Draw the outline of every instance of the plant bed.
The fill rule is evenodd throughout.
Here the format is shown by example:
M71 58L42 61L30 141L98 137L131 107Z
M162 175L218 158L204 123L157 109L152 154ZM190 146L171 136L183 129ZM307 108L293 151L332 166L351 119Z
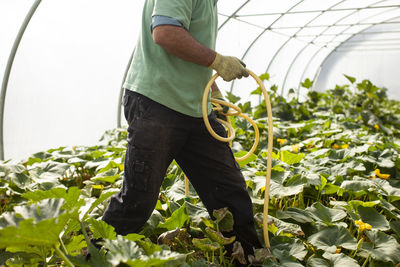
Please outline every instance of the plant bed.
M387 99L384 88L375 87L368 79L357 84L353 77L348 77L351 84L323 92L309 91L305 101L300 102L295 98L286 99L276 94L277 86L271 86L270 95L274 119L274 149L268 226L273 257L264 260L264 266L396 266L400 261L400 108L399 101ZM118 237L112 227L100 220L110 196L117 192L122 182L126 134L124 128L107 131L98 145L90 147L63 147L35 154L18 164L2 163L0 169L0 265L11 266L161 266L232 266L233 258L228 256L223 245L234 244L234 258L241 260L240 246L234 240L223 235L234 223L227 210L215 211L215 221L210 218L195 191L190 186L190 197L185 199L184 174L174 162L168 169L156 207L151 217L139 233ZM241 166L253 204L256 225L262 242L262 216L267 152L265 104L253 106L247 102L239 104L243 111L256 120L262 138L258 149L249 162ZM237 137L233 145L234 152L239 156L249 150L253 142L253 129L247 122L239 118L231 118ZM103 249L99 251L88 245L88 237L103 238ZM229 102L238 102L238 97L228 93ZM88 262L83 255L88 249L92 252ZM251 93L258 96L262 92L257 88ZM304 86L311 87L309 80Z

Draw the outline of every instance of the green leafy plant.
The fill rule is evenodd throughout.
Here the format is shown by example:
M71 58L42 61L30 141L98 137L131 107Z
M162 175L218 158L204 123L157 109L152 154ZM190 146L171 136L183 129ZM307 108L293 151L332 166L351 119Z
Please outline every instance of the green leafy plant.
M293 93L289 100L277 94L278 88L273 85L269 90L274 119L274 143L268 226L272 257L264 250L258 250L250 262L260 262L267 266L396 266L400 261L400 102L386 98L386 89L377 87L369 80L358 82L354 77L346 76L351 84L338 86L324 92L308 90L306 99L300 102ZM176 163L171 164L164 180L155 210L139 233L124 236L116 235L113 227L100 220L110 196L118 192L122 182L127 132L123 129L114 129L106 132L97 146L63 147L37 153L17 164L6 162L0 163L0 265L9 266L211 266L231 266L233 261L245 262L243 250L234 237L228 234L233 228L234 222L231 213L226 209L216 210L211 218L191 185L190 196L185 197L183 173ZM241 165L253 206L259 239L263 242L262 228L263 196L265 185L267 142L266 108L264 103L255 105L229 93L228 100L238 104L247 115L254 118L261 134L260 145L251 158ZM254 138L254 130L245 120L231 117L237 136L233 144L234 153L239 157L251 149ZM103 239L99 250L89 242L90 237ZM307 79L301 86L312 89L313 81ZM234 246L232 255L227 254L226 245ZM91 257L87 262L84 256L89 249ZM258 87L251 95L262 95ZM260 78L267 81L270 75L264 74Z

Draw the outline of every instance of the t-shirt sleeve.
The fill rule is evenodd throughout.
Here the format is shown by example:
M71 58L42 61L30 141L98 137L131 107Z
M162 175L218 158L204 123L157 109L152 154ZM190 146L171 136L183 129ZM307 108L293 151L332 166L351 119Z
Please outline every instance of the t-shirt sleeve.
M192 13L195 0L155 0L154 10L152 16L162 16L174 18L180 22L181 22L184 27L188 30L190 26L190 22L192 17Z
M153 31L155 27L162 25L172 25L180 27L183 27L183 24L178 20L174 18L164 16L156 15L152 17L151 31Z

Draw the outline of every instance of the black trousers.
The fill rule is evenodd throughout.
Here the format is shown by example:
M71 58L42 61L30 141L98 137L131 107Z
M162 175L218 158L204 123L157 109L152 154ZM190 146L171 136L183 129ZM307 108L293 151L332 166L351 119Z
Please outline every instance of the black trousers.
M167 169L171 163L175 159L194 187L211 216L214 209L228 207L234 217L234 234L237 240L241 242L246 254L253 254L253 247L261 247L254 225L251 199L248 194L244 178L228 144L214 139L207 130L202 118L196 118L185 115L170 109L140 94L127 90L124 97L124 108L125 116L129 124L128 131L128 144L126 153L123 185L119 193L111 197L110 203L103 216L103 220L114 227L118 234L124 235L138 231L145 223L152 213L157 201L161 185ZM216 119L216 115L212 113L208 118L215 132L223 136L227 135L225 129Z

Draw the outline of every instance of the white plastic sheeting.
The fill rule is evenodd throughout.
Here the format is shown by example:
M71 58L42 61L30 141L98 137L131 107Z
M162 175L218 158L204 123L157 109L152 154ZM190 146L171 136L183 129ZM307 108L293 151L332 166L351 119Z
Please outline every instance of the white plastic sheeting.
M333 88L337 84L348 84L348 80L342 75L345 74L358 78L358 83L364 79L370 79L374 84L387 88L389 97L400 100L400 79L394 79L400 75L400 70L397 66L400 61L400 32L395 24L381 24L370 28L366 31L355 36L335 49L326 59L322 66L315 88L317 90L324 90L328 88ZM400 18L396 21L400 21Z
M55 1L43 0L32 19L21 42L12 70L6 96L4 116L4 145L5 159L19 159L41 150L63 146L95 144L105 130L116 127L120 88L126 67L135 45L140 25L140 15L144 0L127 1L91 0L63 0ZM336 83L341 83L343 72L359 79L370 78L379 85L388 87L390 95L396 96L399 85L397 80L400 45L400 0L394 0L235 0L218 0L220 28L217 51L223 54L236 56L243 59L249 68L259 74L268 72L271 78L268 84L276 84L284 96L291 87L298 91L300 98L306 92L299 84L306 78L320 78L315 84L315 89L325 89ZM0 75L4 71L10 49L19 28L34 0L0 0ZM257 86L250 78L232 83L219 82L221 89L227 91L231 90L247 100L250 91Z

